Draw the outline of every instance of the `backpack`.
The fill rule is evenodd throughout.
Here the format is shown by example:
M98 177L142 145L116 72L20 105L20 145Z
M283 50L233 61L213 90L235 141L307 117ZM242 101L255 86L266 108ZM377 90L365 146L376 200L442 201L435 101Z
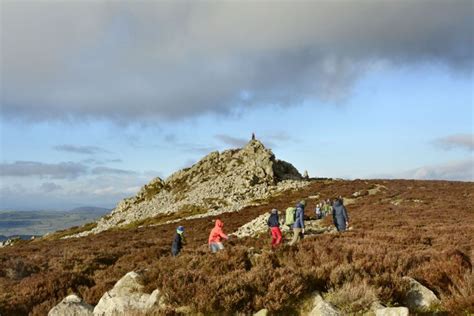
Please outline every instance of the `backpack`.
M285 219L285 223L286 225L290 225L294 224L296 216L296 208L294 207L288 207L286 210Z

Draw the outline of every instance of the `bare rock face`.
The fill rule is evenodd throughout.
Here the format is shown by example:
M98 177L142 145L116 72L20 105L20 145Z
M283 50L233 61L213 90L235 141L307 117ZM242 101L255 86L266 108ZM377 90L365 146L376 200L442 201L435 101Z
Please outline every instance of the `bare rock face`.
M98 316L126 315L132 311L138 311L146 313L150 309L159 307L164 304L158 289L149 294L143 292L144 286L140 275L133 271L128 273L118 281L112 289L104 294L95 307L93 311L93 315Z
M142 188L136 196L121 201L111 213L98 221L98 226L91 231L82 233L76 237L98 232L161 214L169 214L175 212L182 212L186 215L202 214L221 209L229 211L239 210L257 200L266 198L273 194L290 189L299 188L307 184L302 178L297 169L290 164L276 159L273 153L257 140L251 140L246 146L240 149L233 149L222 152L212 152L191 167L178 171L165 180L156 178Z
M423 310L428 309L432 306L440 303L440 301L437 297L431 290L424 286L414 279L409 277L404 277L405 280L409 282L410 286L410 290L406 294L404 301L404 303L409 309L414 310Z
M65 315L76 316L93 316L93 306L90 305L82 301L80 297L74 294L72 294L63 299L59 304L54 307L49 311L48 316L61 316Z

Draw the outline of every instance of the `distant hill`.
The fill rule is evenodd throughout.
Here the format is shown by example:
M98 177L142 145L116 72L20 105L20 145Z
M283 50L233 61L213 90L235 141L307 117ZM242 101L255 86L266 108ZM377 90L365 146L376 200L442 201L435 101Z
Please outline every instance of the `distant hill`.
M7 239L12 236L27 235L27 236L38 235L43 235L47 233L75 226L79 226L97 219L110 211L110 209L86 206L77 208L67 211L16 211L12 210L4 211L0 211L0 240Z

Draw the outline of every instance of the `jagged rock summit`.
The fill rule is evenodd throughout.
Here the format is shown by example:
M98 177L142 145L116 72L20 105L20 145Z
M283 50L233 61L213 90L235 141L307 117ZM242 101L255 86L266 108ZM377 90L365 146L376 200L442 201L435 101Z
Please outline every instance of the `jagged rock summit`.
M91 231L82 233L80 235L95 233L161 214L169 214L175 212L182 212L189 215L200 215L208 213L215 215L217 210L230 211L238 210L260 199L264 199L275 193L289 189L302 187L307 184L294 166L287 162L276 159L271 150L266 148L259 140L252 139L247 145L239 149L232 149L221 152L212 152L191 167L178 171L165 180L156 178L146 185L142 187L136 196L122 200L110 214L100 219L96 228Z

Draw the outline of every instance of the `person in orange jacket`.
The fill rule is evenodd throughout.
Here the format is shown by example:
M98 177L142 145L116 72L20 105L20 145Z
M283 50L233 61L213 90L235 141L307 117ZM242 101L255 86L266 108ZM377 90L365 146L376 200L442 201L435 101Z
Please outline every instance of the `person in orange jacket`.
M225 249L221 241L223 239L228 239L228 235L224 234L223 229L222 230L224 224L220 219L216 219L215 223L215 227L211 230L208 241L209 246L210 250L214 253L220 250L221 250Z

